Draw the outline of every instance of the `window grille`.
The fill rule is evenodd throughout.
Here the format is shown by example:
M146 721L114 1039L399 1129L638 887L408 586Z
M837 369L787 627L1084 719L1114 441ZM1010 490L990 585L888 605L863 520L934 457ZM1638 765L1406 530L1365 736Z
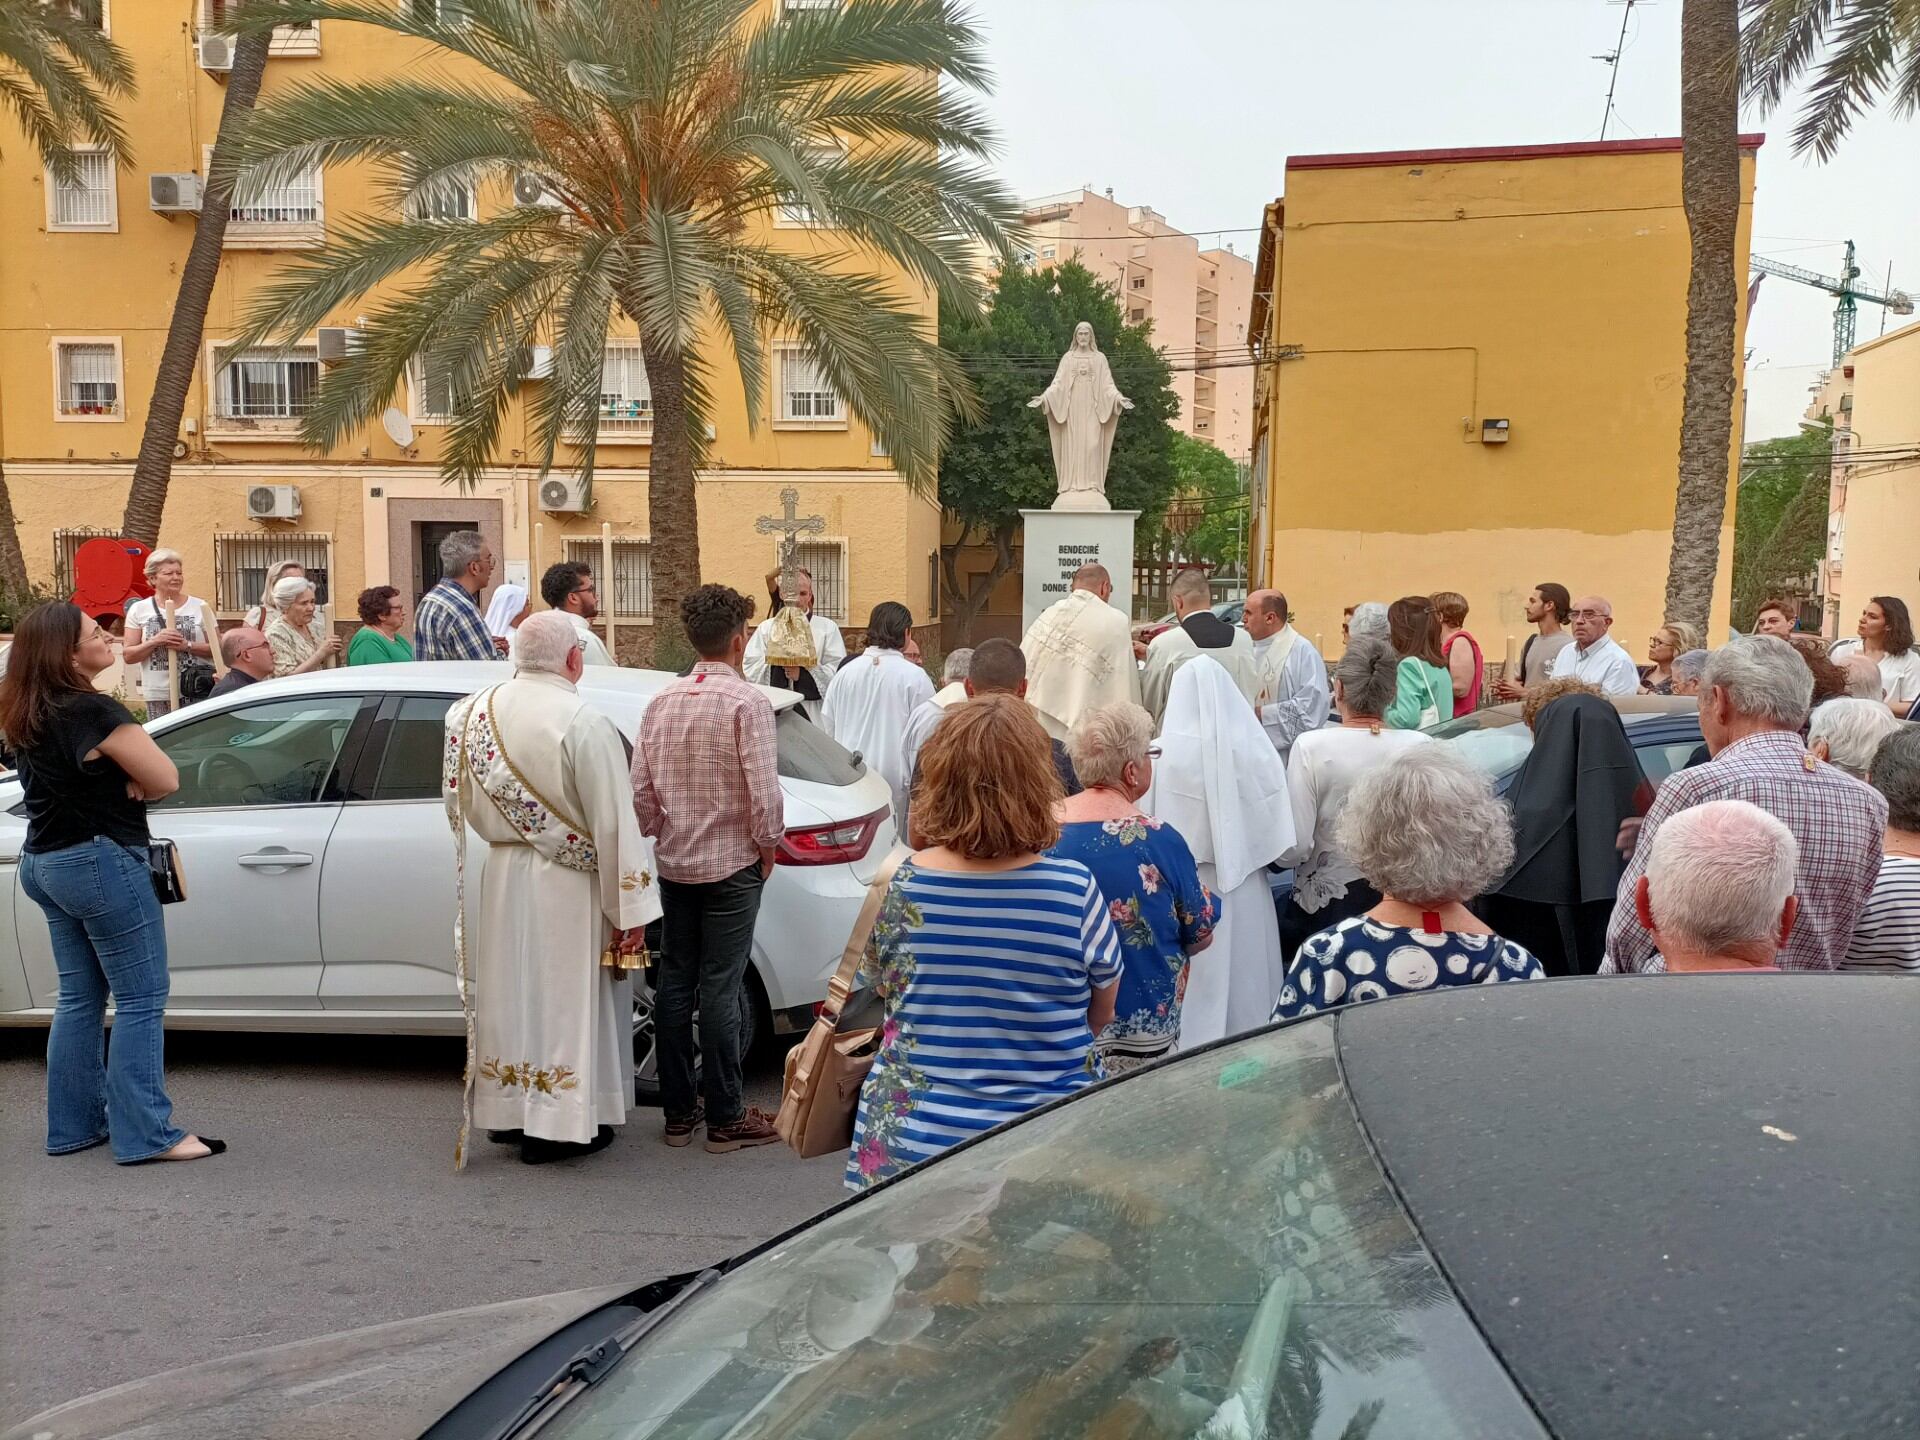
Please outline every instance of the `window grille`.
M816 612L844 625L847 621L847 578L846 549L843 543L836 541L801 541L795 545L795 566L809 572L813 580ZM779 557L779 551L776 545L775 562Z
M60 599L70 598L75 590L75 557L79 548L89 540L97 538L116 538L119 532L101 527L77 527L54 530L53 537L54 571L53 592Z
M251 350L235 355L220 352L216 402L217 415L232 419L296 419L307 414L319 376L319 365L313 347L303 347L288 351Z
M318 223L321 219L318 170L310 169L304 174L251 195L245 202L236 201L230 211L230 222L236 224L274 225Z
M471 184L447 181L416 191L408 201L408 213L411 219L453 222L472 221L476 216L477 209L474 189Z
M320 533L240 533L215 534L215 610L222 614L240 614L261 602L269 569L283 561L299 562L315 589L318 604L329 605L331 535ZM329 619L342 618L330 613Z
M77 343L59 345L59 390L57 402L59 414L69 416L120 416L119 358L116 347L109 343Z
M453 414L454 405L452 376L447 370L431 366L424 358L417 357L410 365L410 382L413 396L415 417L424 420L446 420Z
M466 19L466 6L459 0L408 0L410 14L415 20L428 23L460 23Z
M615 538L613 542L613 574L611 581L604 575L602 542L596 538L568 538L565 558L570 562L584 563L592 569L603 613L617 620L652 618L653 612L653 595L650 540L640 538Z
M103 151L83 150L75 152L76 175L69 181L48 180L53 187L53 222L56 226L87 227L110 227L115 221L115 177L112 157Z
M605 354L600 394L598 429L601 436L649 436L652 428L651 396L642 353L638 343L608 345Z
M780 416L783 421L836 421L842 418L840 399L813 359L802 351L788 351L781 354Z

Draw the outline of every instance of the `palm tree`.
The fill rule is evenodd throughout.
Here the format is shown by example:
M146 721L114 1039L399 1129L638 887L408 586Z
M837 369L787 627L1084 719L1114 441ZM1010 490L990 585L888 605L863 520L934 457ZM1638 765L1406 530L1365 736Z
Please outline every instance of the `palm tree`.
M241 36L235 47L201 204L154 381L154 386L123 517L122 535L157 543L185 404L196 373L205 320L220 266L238 170L234 160L238 134L262 87L271 39L270 26Z
M0 0L0 108L10 112L40 158L58 180L75 176L74 146L83 142L103 146L118 165L130 159L128 140L111 101L134 93L134 70L125 55L101 31L101 0L72 0L51 6L40 0ZM29 582L4 469L0 469L0 586L18 596L28 591Z
M1884 94L1890 95L1894 114L1920 113L1920 0L1741 0L1748 21L1741 39L1741 61L1747 93L1760 101L1764 113L1778 106L1787 92L1811 70L1815 79L1794 133L1795 153L1814 151L1822 161L1831 159L1859 113Z
M405 279L369 302L359 349L322 376L301 433L308 446L329 447L377 416L416 359L453 386L444 477L470 487L496 454L507 401L528 383L533 343L551 343L552 376L526 390L540 474L563 464L592 484L604 356L616 312L637 327L654 417L648 487L659 658L680 654L678 602L701 578L694 473L702 461L717 356L730 349L750 418L759 415L773 336L799 341L915 488L932 493L941 447L956 416L979 413L961 369L940 351L917 286L970 313L981 303L976 246L1007 252L1017 206L983 166L992 132L971 99L941 82L980 89L987 79L978 36L948 0L852 0L837 9L769 7L757 0L465 0L457 7L395 6L391 0L252 0L245 27L301 20L358 21L435 44L485 73L474 80L430 67L358 84L320 79L279 96L255 112L242 157L263 184L323 162L370 161L384 177L393 208L337 227L326 250L295 262L258 296L247 319L250 338L291 340L390 281ZM544 187L544 198L467 222L412 218L435 194L515 181ZM774 207L812 218L805 250L770 243Z
M1726 501L1736 383L1735 342L1740 285L1736 267L1736 231L1740 205L1737 97L1733 61L1739 44L1738 0L1683 0L1681 57L1682 197L1691 243L1686 330L1686 360L1673 539L1664 605L1665 619L1691 624L1703 635L1708 629Z

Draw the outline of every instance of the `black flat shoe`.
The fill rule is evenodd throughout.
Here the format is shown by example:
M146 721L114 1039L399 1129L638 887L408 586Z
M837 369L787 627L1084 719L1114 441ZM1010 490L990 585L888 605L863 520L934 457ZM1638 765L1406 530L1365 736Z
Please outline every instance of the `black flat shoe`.
M523 1130L517 1129L509 1130L486 1130L486 1139L491 1143L501 1145L521 1145L525 1139Z
M594 1140L584 1143L556 1142L533 1137L524 1138L521 1143L521 1161L531 1165L545 1164L588 1156L606 1148L611 1144L615 1133L612 1126L601 1125Z

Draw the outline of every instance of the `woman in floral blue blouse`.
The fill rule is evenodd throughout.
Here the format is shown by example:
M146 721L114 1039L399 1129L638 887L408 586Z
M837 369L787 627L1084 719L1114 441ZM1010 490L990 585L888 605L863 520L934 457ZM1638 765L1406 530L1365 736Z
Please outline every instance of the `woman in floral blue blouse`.
M1086 865L1099 885L1121 944L1123 968L1112 1022L1096 1038L1096 1048L1111 1075L1168 1054L1178 1037L1189 958L1209 945L1216 920L1216 902L1202 882L1187 842L1174 828L1141 813L1137 804L1152 780L1151 720L1142 707L1124 701L1086 713L1073 729L1068 748L1084 790L1057 806L1062 838L1048 853Z

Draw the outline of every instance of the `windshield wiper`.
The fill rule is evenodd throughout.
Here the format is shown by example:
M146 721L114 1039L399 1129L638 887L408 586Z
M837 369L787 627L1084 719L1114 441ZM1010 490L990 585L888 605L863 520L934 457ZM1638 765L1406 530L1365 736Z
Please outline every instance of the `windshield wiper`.
M710 1267L695 1276L673 1296L604 1339L577 1350L508 1423L495 1432L500 1440L507 1440L540 1427L566 1405L604 1379L645 1336L674 1313L685 1301L722 1276L721 1269Z

